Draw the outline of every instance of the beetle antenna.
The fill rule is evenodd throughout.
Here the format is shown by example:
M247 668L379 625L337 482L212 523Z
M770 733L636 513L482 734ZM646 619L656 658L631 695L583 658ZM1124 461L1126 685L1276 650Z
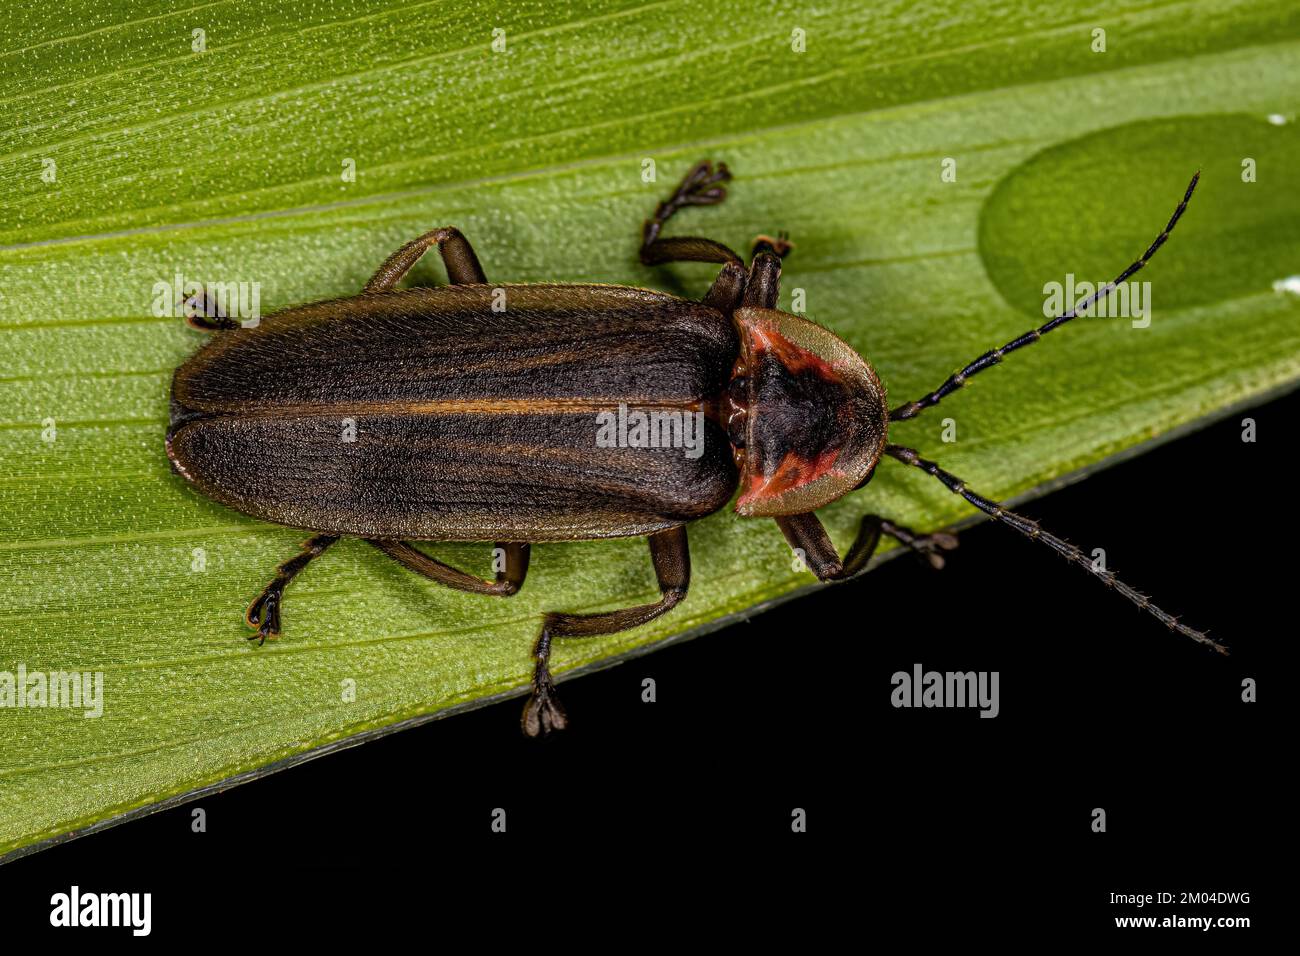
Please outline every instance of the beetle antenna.
M899 445L887 444L885 453L907 464L918 468L935 477L951 491L961 496L977 508L1029 538L1043 543L1070 561L1090 571L1110 587L1175 631L1226 655L1229 649L1201 632L1179 623L1176 618L1152 604L1147 597L1123 582L1112 571L1096 568L1093 562L1072 544L1041 529L1036 522L1008 510L999 504L968 489L965 482L940 467L934 462L921 457L915 450Z
M1069 311L1052 319L1042 326L1025 333L1001 347L987 352L948 378L938 389L919 400L907 403L891 410L889 421L900 421L915 417L922 411L939 403L943 398L965 385L970 377L1000 362L1004 355L1038 341L1042 336L1069 321L1105 297L1115 288L1142 268L1165 242L1185 211L1199 179L1199 170L1192 178L1182 199L1163 230L1142 255L1110 283L1099 288Z

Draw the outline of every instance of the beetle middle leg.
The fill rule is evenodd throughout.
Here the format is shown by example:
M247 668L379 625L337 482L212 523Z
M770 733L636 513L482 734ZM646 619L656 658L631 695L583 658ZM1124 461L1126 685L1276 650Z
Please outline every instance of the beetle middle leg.
M264 644L268 637L276 637L281 631L280 607L284 589L306 566L338 540L338 536L321 534L314 537L305 542L301 553L279 565L274 579L252 603L246 614L246 620L249 626L255 628L258 632L249 636L249 640L259 640L259 645Z
M498 542L495 547L504 554L504 567L496 573L495 581L487 581L439 561L420 551L407 542L392 540L367 539L371 544L409 569L453 589L484 595L508 597L517 593L524 583L530 559L530 545L526 543L512 543Z
M690 567L687 533L683 525L652 534L647 538L661 595L660 601L611 612L582 615L551 613L547 615L534 649L535 665L532 694L524 710L521 727L528 736L535 737L551 731L565 729L567 719L557 697L549 666L551 646L555 639L590 637L621 632L651 621L675 607L685 596L689 587Z
M430 248L437 246L446 268L450 284L485 284L487 280L472 246L456 227L443 227L431 231L407 243L391 255L379 268L363 289L363 293L375 293L392 291L398 283Z
M842 561L819 519L812 512L775 518L791 547L801 553L809 569L822 581L835 581L848 579L862 572L877 548L882 534L887 534L918 554L937 570L943 567L944 559L941 552L955 549L959 545L956 536L946 532L921 534L876 515L867 515L862 519L857 537Z

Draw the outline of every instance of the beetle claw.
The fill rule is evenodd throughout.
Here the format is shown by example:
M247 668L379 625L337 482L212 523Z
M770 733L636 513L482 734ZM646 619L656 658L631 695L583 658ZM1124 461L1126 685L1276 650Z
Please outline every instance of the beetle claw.
M706 159L697 164L684 178L678 190L679 194L695 191L701 187L710 185L714 183L729 181L732 177L727 165L721 161L715 165L711 160Z
M267 588L250 606L246 615L246 624L256 629L256 633L248 636L247 640L258 640L261 647L268 638L273 639L279 636L281 630L280 607L281 590L274 585Z
M241 328L240 322L227 316L219 309L217 301L206 292L201 290L182 301L182 313L188 325L198 330L208 332Z
M935 570L941 570L945 565L945 559L939 551L950 551L956 549L959 544L958 538L953 534L945 532L936 532L918 537L908 545Z
M787 231L781 231L774 237L764 234L757 237L752 245L755 249L764 244L770 246L775 255L779 258L784 259L792 249L794 244L789 240Z
M722 186L714 184L724 183L732 179L731 174L725 163L714 164L706 160L697 165L682 181L669 204L675 208L687 205L713 205L721 202L727 197L726 189Z
M555 693L555 689L549 675L541 679L534 678L534 690L525 707L521 723L525 735L535 738L546 735L553 731L564 730L567 726L567 716Z

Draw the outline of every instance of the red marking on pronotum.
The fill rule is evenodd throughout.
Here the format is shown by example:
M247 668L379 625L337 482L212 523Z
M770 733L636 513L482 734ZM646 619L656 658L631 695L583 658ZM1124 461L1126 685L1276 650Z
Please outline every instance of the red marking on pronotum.
M759 501L775 497L807 484L830 471L840 453L840 448L835 448L820 455L811 461L792 452L787 454L770 476L751 475L749 485L745 492L737 501L736 511Z
M742 320L740 324L749 344L752 355L756 358L764 353L769 353L793 375L811 371L828 380L839 381L840 376L831 364L820 356L794 343L775 328L775 323L766 318L761 320Z
M775 360L792 376L811 373L829 381L843 381L833 365L820 356L796 344L778 331L771 319L741 320L740 325L749 347L751 367L759 367L765 355ZM840 455L841 447L826 450L812 459L793 452L787 453L769 474L750 472L747 486L735 504L738 511L760 501L771 499L803 486L830 472Z

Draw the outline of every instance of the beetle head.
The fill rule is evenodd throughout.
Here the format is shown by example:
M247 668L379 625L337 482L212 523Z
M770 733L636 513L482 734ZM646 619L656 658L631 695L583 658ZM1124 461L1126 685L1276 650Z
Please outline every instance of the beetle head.
M729 397L732 411L729 429L741 474L741 494L735 509L744 516L774 516L814 511L868 481L886 443L888 413L884 389L871 366L839 337L808 319L771 309L744 306L733 313L741 338L741 354L734 373Z

